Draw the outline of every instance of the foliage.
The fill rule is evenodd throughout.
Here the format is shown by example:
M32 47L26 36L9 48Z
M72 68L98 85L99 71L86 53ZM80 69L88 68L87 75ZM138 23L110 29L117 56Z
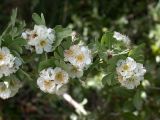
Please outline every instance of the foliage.
M5 14L7 10L1 10L9 4L5 1L1 1L0 10L2 11L0 19L2 25L0 41L1 41L1 46L7 46L15 56L23 60L23 64L21 68L14 76L21 80L24 86L16 96L5 101L1 101L0 115L6 120L33 119L70 119L74 120L74 118L92 120L112 120L116 119L125 120L142 120L159 119L159 112L158 110L160 103L158 95L160 82L158 81L160 77L160 70L159 63L157 59L159 55L159 19L159 4L152 1L137 1L129 0L125 2L114 0L110 1L96 0L90 0L86 1L82 0L75 2L74 0L56 1L35 0L22 2L17 0L21 4L11 3L14 6L18 7L19 18L25 19L28 27L32 28L33 26L31 18L32 17L35 24L51 26L54 28L56 37L53 48L53 52L46 54L45 53L38 55L25 49L27 41L20 36L26 26L24 21L17 19L17 9L13 10L8 26L6 22L10 19ZM83 116L76 113L73 108L66 103L62 98L56 95L45 94L38 89L36 85L36 81L40 71L45 68L58 66L67 69L64 59L63 51L67 49L74 44L79 43L80 40L92 50L93 59L92 64L88 69L84 71L84 77L77 79L72 79L67 86L68 86L68 93L79 102L86 98L88 101L85 107L89 112L88 116ZM133 90L128 90L120 86L119 82L117 81L116 64L118 60L127 58L128 56L134 58L137 62L144 63L147 69L145 79L140 86ZM131 37L132 43L132 47L125 46L122 42L116 40L113 36L115 30L125 33ZM78 33L77 38L73 43L72 41L71 34L74 29Z

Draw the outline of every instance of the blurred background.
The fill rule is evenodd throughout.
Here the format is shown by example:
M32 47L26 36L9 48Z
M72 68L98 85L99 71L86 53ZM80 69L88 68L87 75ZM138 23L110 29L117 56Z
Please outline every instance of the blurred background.
M156 0L84 0L0 0L0 32L2 33L9 21L12 9L18 8L18 18L25 21L28 27L33 27L33 22L31 17L33 12L39 13L44 13L48 27L53 27L60 24L61 25L72 28L77 32L82 35L83 39L87 41L91 41L97 38L99 39L105 31L110 30L118 31L129 36L131 39L133 44L137 44L146 43L145 56L145 65L148 71L145 80L138 103L136 103L133 99L135 91L127 90L119 87L101 86L101 75L97 75L94 77L89 78L85 81L85 85L80 84L80 82L76 82L68 86L68 93L78 102L82 102L85 98L88 101L85 106L85 109L89 111L89 116L83 116L79 115L75 112L74 108L61 98L56 96L42 93L39 89L27 84L22 88L18 94L14 97L4 101L0 100L0 120L160 120L160 1Z

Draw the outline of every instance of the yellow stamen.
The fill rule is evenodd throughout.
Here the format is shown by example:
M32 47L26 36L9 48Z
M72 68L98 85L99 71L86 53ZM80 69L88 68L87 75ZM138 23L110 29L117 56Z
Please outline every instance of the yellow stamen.
M48 43L44 40L42 40L41 42L40 40L40 45L43 47Z
M78 71L77 67L72 66L74 67L70 70L75 73Z
M54 81L51 80L46 80L44 81L44 85L46 88L50 88L52 86L52 82Z
M77 56L76 57L77 62L83 62L85 57L84 54L80 53L82 54L80 54Z
M4 54L0 53L0 60L3 60L4 58Z
M62 72L58 72L55 76L55 79L58 80L58 81L63 83L64 82L63 78L64 80L64 76Z
M123 64L123 69L126 70L130 69L129 68L129 67L126 63L124 66Z

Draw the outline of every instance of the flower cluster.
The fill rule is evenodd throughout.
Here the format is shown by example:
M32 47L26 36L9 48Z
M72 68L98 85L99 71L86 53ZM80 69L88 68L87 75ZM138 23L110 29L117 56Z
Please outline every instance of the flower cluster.
M35 25L33 30L29 30L22 33L22 36L23 38L28 40L28 46L27 44L26 48L31 50L31 52L34 48L37 54L42 54L44 50L46 52L51 52L52 50L52 45L55 39L55 34L53 29L49 28L45 27L47 26L39 25Z
M15 57L11 54L9 49L7 47L3 47L1 48L0 49L0 78L2 78L4 76L8 76L13 73L14 73L18 70L20 65L21 65L21 61L16 57Z
M118 74L118 79L122 86L123 86L129 89L134 89L136 87L140 84L140 80L141 81L145 78L143 77L146 71L146 70L143 66L143 64L139 63L138 63L133 59L131 57L127 57L127 59L125 60L120 60L117 62L117 66L116 70Z
M20 81L18 80L11 80L10 82L6 81L2 82L0 82L0 98L5 99L7 99L11 97L16 96L14 95L18 92L19 88L21 88L22 85Z
M113 38L114 38L119 41L123 41L126 45L129 45L131 41L130 40L127 36L123 35L122 34L118 32L114 32Z
M62 68L57 67L53 69L51 68L50 68L43 70L40 72L40 76L37 80L37 84L42 91L50 93L56 93L59 88L61 88L64 84L68 83L68 73L61 69Z
M89 47L77 45L74 45L72 46L67 50L64 51L65 62L66 61L70 62L71 65L69 65L69 70L71 74L70 74L72 78L78 77L78 78L82 76L83 74L83 69L88 67L88 65L90 65L92 61L91 51L87 48Z

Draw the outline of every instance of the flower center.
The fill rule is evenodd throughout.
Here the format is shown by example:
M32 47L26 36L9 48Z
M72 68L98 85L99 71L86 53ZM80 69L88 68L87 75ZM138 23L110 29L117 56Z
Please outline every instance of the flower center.
M46 88L50 88L52 86L52 82L54 81L51 80L46 80L44 81L44 85Z
M40 45L43 47L48 43L44 40L42 40L41 42L40 40Z
M84 54L80 53L82 54L80 54L77 56L76 57L77 62L83 62L85 57Z
M130 69L129 68L129 67L126 63L124 66L123 64L123 69L126 70Z
M2 53L0 53L0 60L3 60L4 58L4 54Z
M58 72L55 76L55 79L59 81L59 82L63 82L63 80L64 76L62 72Z
M76 67L72 66L74 67L70 70L75 73L78 71Z

